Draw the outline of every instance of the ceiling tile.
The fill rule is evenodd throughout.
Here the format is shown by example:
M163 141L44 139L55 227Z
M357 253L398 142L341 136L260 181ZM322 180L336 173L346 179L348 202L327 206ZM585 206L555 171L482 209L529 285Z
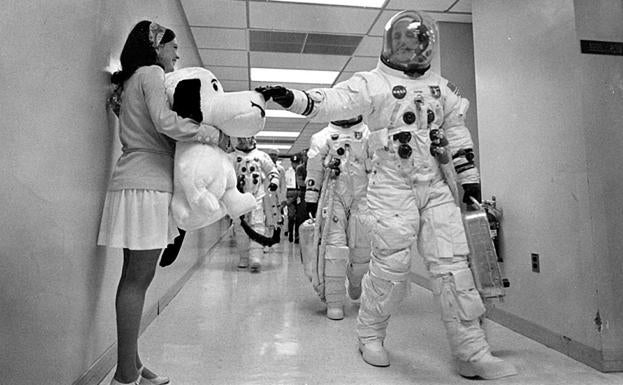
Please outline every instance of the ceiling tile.
M301 69L329 70L338 71L342 69L349 57L332 55L328 56L324 55L302 54L280 53L256 52L250 52L250 66L260 68L278 68Z
M209 0L209 6L205 0L181 0L190 27L197 26L223 27L230 28L246 28L247 25L246 8L245 2L225 0Z
M215 66L233 66L248 67L248 55L246 51L240 50L227 50L205 49L199 49L199 53L203 62L204 66L208 67Z
M387 5L385 9L392 10L396 10L398 11L410 9L408 10L434 11L445 11L457 0L390 0Z
M442 12L427 12L431 17L438 22L448 22L471 23L471 14L454 13ZM373 27L369 34L371 36L383 36L384 28L386 24L392 16L397 13L394 11L384 11Z
M348 34L365 34L375 19L379 11L375 9L313 5L302 4L249 2L249 13L250 27L256 29L279 30L291 31ZM353 24L353 20L358 21Z
M213 66L208 69L221 81L226 80L246 81L248 85L249 76L248 73L248 69L244 67L229 67L217 66Z
M303 53L333 55L342 55L351 56L357 48L361 41L362 36L348 35L324 34L308 34L303 51Z
M305 33L283 32L275 31L251 30L249 34L249 45L251 51L284 52L295 53L301 53L307 36Z
M452 12L464 12L471 13L472 11L472 0L460 0L449 10Z
M378 57L382 49L383 40L381 36L375 37L369 36L365 36L362 40L359 46L353 55L358 56L363 56Z
M227 49L234 49L247 50L247 45L246 30L238 29L212 28L190 27L195 39L198 49L206 48Z
M231 92L244 91L249 90L249 83L245 81L223 80L219 79L222 85L224 90L227 92Z
M352 72L365 71L369 71L373 69L377 66L379 59L376 57L353 57L348 64L344 69L345 71Z

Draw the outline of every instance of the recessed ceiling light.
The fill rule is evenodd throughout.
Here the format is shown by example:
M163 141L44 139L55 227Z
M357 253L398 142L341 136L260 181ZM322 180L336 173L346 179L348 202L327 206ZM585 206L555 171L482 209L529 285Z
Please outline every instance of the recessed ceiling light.
M338 71L301 70L287 69L263 68L251 68L251 80L258 82L274 82L297 83L322 84L332 84L339 73Z
M262 143L257 143L255 148L262 149L280 149L289 150L291 147L291 145L286 144L282 144Z
M386 0L272 0L275 1L286 2L303 3L318 4L337 5L341 5L357 7L362 7L381 8L384 4Z
M306 117L302 115L296 114L292 112L285 110L266 110L266 117L285 118L306 119Z
M291 138L295 138L299 136L299 132L285 131L261 131L255 135L257 136L255 137L276 137Z

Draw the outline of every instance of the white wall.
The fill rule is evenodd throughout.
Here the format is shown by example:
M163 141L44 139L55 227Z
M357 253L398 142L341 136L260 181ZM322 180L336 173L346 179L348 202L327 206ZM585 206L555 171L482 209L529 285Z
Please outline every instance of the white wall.
M597 305L603 324L601 335L602 350L605 360L617 361L618 370L623 370L623 290L623 174L620 166L623 162L623 82L623 56L615 56L582 54L580 58L581 81L582 121L586 143L588 179L590 199L590 212L593 219L593 262L598 273L595 283L597 296ZM577 33L578 40L591 40L623 42L623 2L614 0L601 0L597 8L592 0L575 0Z
M115 341L114 297L121 266L121 251L96 247L99 219L108 178L119 151L114 124L110 123L105 107L109 81L105 68L118 57L131 27L143 18L155 20L175 30L180 44L181 66L200 65L200 60L186 27L186 21L177 0L82 0L28 1L8 0L0 8L0 33L4 38L0 48L0 106L2 147L0 154L0 199L3 203L0 218L0 309L0 382L4 384L71 384L100 358L105 357L105 365L112 364L112 346ZM207 231L190 236L178 261L168 269L159 269L147 299L146 311L151 319L187 273L214 243L225 228L226 223L219 223Z
M472 4L481 173L484 196L496 195L503 210L503 251L506 274L511 280L506 302L498 306L497 316L510 326L576 358L604 370L623 369L623 345L621 337L621 299L614 297L622 289L620 282L622 233L621 160L623 137L621 133L621 57L598 57L580 54L580 35L595 32L595 20L608 27L599 28L609 40L621 41L621 2L616 0L592 1L555 0L495 1L474 0ZM540 254L541 273L531 272L530 253ZM603 325L601 331L596 320L598 312ZM604 18L597 14L606 10L611 16ZM576 24L576 17L587 22Z

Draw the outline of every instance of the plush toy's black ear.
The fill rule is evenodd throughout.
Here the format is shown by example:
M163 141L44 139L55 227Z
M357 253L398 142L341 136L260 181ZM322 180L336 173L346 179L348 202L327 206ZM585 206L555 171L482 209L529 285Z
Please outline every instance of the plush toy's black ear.
M201 80L199 79L186 79L180 81L175 88L174 97L174 102L172 108L178 115L184 118L189 118L199 122L203 121L203 116L201 110L200 98Z

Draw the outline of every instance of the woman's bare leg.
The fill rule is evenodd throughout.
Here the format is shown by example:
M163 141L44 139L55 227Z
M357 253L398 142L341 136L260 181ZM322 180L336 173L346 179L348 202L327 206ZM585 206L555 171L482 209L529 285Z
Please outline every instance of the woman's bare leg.
M158 259L161 253L161 249L147 250L135 250L123 249L124 259L122 273L117 291L116 300L117 328L117 341L118 345L117 366L114 377L118 382L129 383L136 380L138 376L137 366L140 362L138 351L138 340L141 320L146 292L154 277Z

